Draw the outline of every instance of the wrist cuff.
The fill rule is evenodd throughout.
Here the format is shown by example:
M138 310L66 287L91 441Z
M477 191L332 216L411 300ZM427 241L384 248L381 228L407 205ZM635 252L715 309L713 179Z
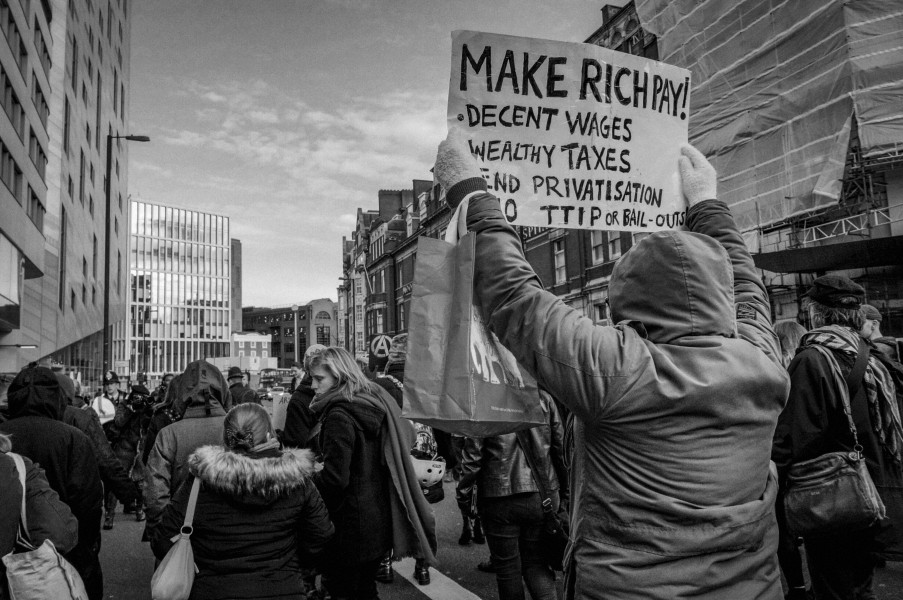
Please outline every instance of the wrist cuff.
M481 177L473 177L461 181L453 185L446 193L446 201L449 206L454 209L469 194L474 192L487 191L487 185L485 180Z

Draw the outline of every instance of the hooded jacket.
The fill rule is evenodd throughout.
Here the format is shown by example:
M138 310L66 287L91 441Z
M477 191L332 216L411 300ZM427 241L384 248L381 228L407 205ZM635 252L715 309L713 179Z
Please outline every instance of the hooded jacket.
M62 422L65 404L56 376L47 368L37 367L21 371L11 384L8 393L10 421L0 424L0 432L10 435L13 443L13 451L29 458L43 469L51 487L68 506L78 522L78 544L66 556L85 579L91 579L91 572L98 568L96 551L99 547L103 489L91 443L81 431Z
M314 470L313 454L307 450L271 451L257 456L233 452L221 446L203 446L193 453L188 461L191 475L180 488L164 511L160 524L154 529L152 548L158 558L164 557L183 523L193 479L198 477L201 482L195 513L191 542L198 571L191 594L191 600L230 598L251 599L297 597L302 587L301 568L323 549L335 530L311 477Z
M607 598L781 599L782 593L776 556L777 530L773 510L777 481L769 460L771 437L788 392L788 378L781 366L766 292L726 205L711 199L688 209L688 232L655 232L628 251L615 268L609 290L610 308L618 326L598 326L545 290L524 257L518 237L506 221L494 196L481 192L470 199L467 226L476 233L476 293L490 327L536 379L575 415L575 451L571 473L571 537L566 575L567 597Z
M228 391L220 371L205 361L191 362L176 383L171 383L178 386L174 393L173 410L182 415L181 419L161 429L155 438L154 446L149 455L145 476L146 482L145 497L148 528L152 529L158 521L163 510L175 492L188 477L188 457L201 446L221 443L223 438L223 421L226 413L220 400L228 397Z
M0 452L0 506L5 509L0 511L0 557L5 556L15 548L19 522L22 495L25 494L29 540L35 546L39 546L48 538L60 552L68 552L76 545L78 537L78 525L68 506L60 500L58 494L51 488L41 468L33 463L28 457L22 457L25 468L25 490L22 489L18 471L13 458L4 452ZM5 600L8 596L4 565L0 564L0 599Z
M318 436L318 443L322 452L323 468L314 479L336 528L336 534L329 547L327 560L361 563L382 557L392 546L392 520L390 506L390 474L384 460L382 431L386 417L385 412L358 400L349 401L337 394L327 394L311 403L311 410L318 415L321 426Z

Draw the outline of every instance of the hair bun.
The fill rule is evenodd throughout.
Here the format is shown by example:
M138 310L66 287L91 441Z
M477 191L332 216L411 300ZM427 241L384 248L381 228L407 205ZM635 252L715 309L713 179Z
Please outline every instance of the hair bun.
M256 445L254 441L254 433L250 427L246 427L239 429L231 428L227 428L225 432L225 440L230 449L235 450L249 451Z

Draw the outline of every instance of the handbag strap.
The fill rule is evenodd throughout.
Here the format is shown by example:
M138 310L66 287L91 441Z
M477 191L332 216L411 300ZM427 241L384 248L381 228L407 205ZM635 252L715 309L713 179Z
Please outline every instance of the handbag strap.
M544 513L553 513L553 505L549 488L550 487L546 471L540 468L533 452L533 447L528 436L527 430L521 430L516 433L521 449L526 458L534 479L539 489L542 499L542 507Z
M193 481L186 510L185 517L181 532L185 534L185 528L189 528L187 535L190 535L200 486L200 478L195 477Z
M24 462L21 456L12 452L7 453L13 460L17 470L20 483L22 490L22 496L20 512L20 519L18 524L16 544L28 550L34 550L35 546L31 543L28 531L27 522L26 499L27 494L26 481L26 470Z
M848 376L843 378L847 389L845 395L841 389L840 394L843 410L847 418L849 428L853 438L855 451L862 455L862 447L859 443L857 430L855 426L852 414L851 400L859 391L868 361L869 352L867 343L860 342L857 358ZM822 353L831 365L840 370L836 360L831 351L823 346L817 344L812 346Z

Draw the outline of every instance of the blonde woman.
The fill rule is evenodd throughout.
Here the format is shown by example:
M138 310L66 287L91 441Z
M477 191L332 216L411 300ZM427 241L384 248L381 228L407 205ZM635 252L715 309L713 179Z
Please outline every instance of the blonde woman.
M328 548L323 566L326 583L333 600L357 599L368 600L378 597L374 578L381 559L391 549L396 557L416 556L433 564L436 545L433 515L419 488L409 453L413 440L413 429L408 421L401 418L398 406L383 388L369 381L348 352L340 348L330 346L311 359L310 371L315 397L310 406L318 421L318 443L322 452L323 468L315 479L337 530Z

